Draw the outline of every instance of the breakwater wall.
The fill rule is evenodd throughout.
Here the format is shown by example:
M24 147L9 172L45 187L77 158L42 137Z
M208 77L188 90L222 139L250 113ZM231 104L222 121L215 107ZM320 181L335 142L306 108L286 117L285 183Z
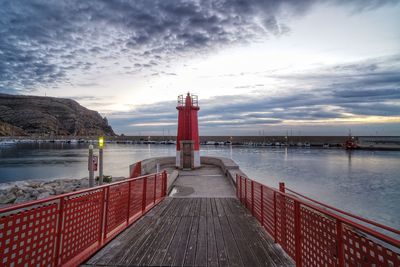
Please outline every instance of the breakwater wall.
M159 170L166 170L168 174L167 183L167 191L170 191L175 181L179 175L179 171L175 169L175 157L155 157L140 161L141 167L141 175L144 175L156 172L157 170L157 165L159 165ZM225 176L229 178L236 185L236 174L244 176L246 175L241 171L239 167L232 159L221 157L216 157L202 156L200 159L202 165L212 165L217 166L221 169ZM131 165L130 164L129 173L132 173L132 169L135 167L138 162Z

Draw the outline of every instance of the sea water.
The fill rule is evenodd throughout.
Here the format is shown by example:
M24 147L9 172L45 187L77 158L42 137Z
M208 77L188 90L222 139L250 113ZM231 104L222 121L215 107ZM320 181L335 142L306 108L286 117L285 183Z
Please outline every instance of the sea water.
M285 182L287 187L323 202L393 227L400 228L400 151L347 151L342 149L288 148L266 148L219 146L201 146L201 155L218 156L232 158L249 177L269 186L278 187L278 182ZM62 178L82 178L88 176L87 166L88 144L34 143L19 143L0 147L0 189L2 183L17 182L32 179L48 180ZM130 164L150 157L169 156L175 156L175 145L143 145L121 144L107 144L104 151L104 175L121 176L128 176Z

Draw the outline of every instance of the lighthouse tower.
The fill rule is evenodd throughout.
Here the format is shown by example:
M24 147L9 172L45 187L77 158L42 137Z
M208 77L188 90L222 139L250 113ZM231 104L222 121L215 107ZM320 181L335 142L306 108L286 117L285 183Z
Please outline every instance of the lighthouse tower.
M178 114L178 127L176 149L176 167L183 169L189 168L191 169L195 168L200 167L199 141L198 126L198 112L199 108L198 103L198 96L189 94L188 92L185 98L183 95L178 96L178 102L177 106Z

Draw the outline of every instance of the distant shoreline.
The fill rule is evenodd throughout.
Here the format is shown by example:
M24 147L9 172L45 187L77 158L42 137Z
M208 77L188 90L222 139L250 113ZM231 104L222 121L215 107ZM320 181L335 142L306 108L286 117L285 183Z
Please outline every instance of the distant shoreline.
M341 148L348 138L348 136L200 136L200 142L202 146L207 145L228 145L254 147L283 147L298 148L303 147L310 148L317 147L328 148ZM0 137L0 145L4 145L16 143L29 143L33 142L48 143L97 143L97 137L83 136L65 136L43 137L35 136L31 137L21 136L9 136L5 137ZM356 138L360 147L357 149L364 150L400 151L400 136L357 136ZM106 143L131 144L167 144L172 145L176 144L175 136L106 136Z

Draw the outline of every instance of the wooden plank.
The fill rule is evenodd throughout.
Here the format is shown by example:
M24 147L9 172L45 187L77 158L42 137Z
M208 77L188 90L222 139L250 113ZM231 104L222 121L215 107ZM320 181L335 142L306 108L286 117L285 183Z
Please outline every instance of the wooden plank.
M172 239L175 234L176 231L181 220L181 217L173 217L174 219L172 226L169 230L169 231L165 233L164 237L161 242L161 243L158 244L158 247L155 252L150 265L151 266L157 265L158 266L162 265L165 255L166 254Z
M116 266L130 266L134 265L147 266L151 265L198 266L295 266L292 260L276 245L256 219L252 217L248 210L244 208L238 200L233 198L194 198L190 199L178 198L167 198L127 229L119 235L85 264L89 265Z
M266 253L271 257L274 263L278 266L295 266L295 265L292 259L284 252L282 248L278 247L274 242L273 240L268 234L262 227L254 227L253 230L254 231L263 233L259 235L259 237Z
M156 219L163 221L159 227L158 227L152 230L150 234L145 241L140 247L137 251L134 252L135 255L129 262L130 265L141 265L140 263L147 252L151 247L154 247L158 245L158 244L154 242L157 237L160 233L163 234L167 231L173 221L173 217L160 217ZM151 256L147 255L148 259Z
M173 198L171 198L171 202L170 205L159 214L160 217L173 216L175 215L175 212L178 205L180 204L179 199Z
M212 200L213 199L209 198L207 199L206 200L206 216L207 218L211 218L213 216L212 207L212 203L211 205Z
M169 266L173 264L175 255L179 252L178 249L181 239L185 239L186 233L187 235L187 230L189 227L191 220L187 217L181 217L180 224L179 222L178 228L173 237L171 241L162 263L163 266Z
M206 217L207 215L207 199L205 198L201 198L200 216Z
M199 217L200 215L201 203L201 199L199 198L197 198L196 201L196 203L194 207L194 215L192 216Z
M199 199L195 198L193 200L192 206L188 213L188 216L192 217L195 216L195 212L197 205L198 200Z
M200 216L199 221L199 225L197 241L196 254L195 265L198 266L206 266L207 264L207 232L206 217L204 216ZM203 200L202 203L203 205Z
M218 266L218 254L215 237L215 232L212 214L210 209L210 211L209 216L206 217L207 231L207 266ZM210 204L209 200L208 202L207 200L208 204ZM211 205L209 207L211 210Z
M252 245L249 239L251 237L248 237L244 236L237 222L239 217L242 217L240 216L226 216L229 226L225 226L230 228L234 237L242 259L243 264L246 266L259 266L260 264L253 253L250 247ZM229 210L228 206L227 201L226 199L221 199L221 202L224 208L224 209Z
M184 199L184 203L185 205L180 216L183 217L189 216L189 212L191 209L193 205L194 199L190 198L191 199Z
M136 255L138 251L148 239L150 237L152 237L165 222L167 217L159 217L161 216L156 217L152 216L147 218L150 218L152 223L148 224L147 228L143 228L139 235L136 236L130 243L125 245L123 256L116 255L113 262L116 262L120 264L130 264L130 263ZM179 203L176 203L172 200L168 208L167 208L171 213L177 208ZM165 211L163 210L160 214L161 214Z
M106 246L87 262L89 264L107 264L112 261L113 257L121 257L124 253L126 244L129 243L132 238L138 234L138 232L147 227L151 222L150 218L144 217L135 222L135 227L131 227L124 231Z
M160 229L160 230L157 235L154 239L152 244L147 251L143 256L139 264L139 265L144 266L150 265L151 262L156 254L157 251L165 238L165 233L168 233L169 231L173 231L174 222L175 218L174 216L164 216L160 218L162 218L166 219L166 224L163 226L166 228ZM178 201L174 201L170 204L171 208L170 211L173 213L178 206Z
M165 235L168 231L172 231L171 228L173 228L174 221L175 217L171 216L166 216L162 218L165 219L165 222L156 235L152 240L152 242L145 247L145 250L141 253L142 255L141 259L136 264L140 266L149 266L158 248L165 236Z
M215 232L216 244L217 250L217 254L219 266L229 266L225 245L221 227L220 222L218 217L213 217L214 226Z
M276 266L271 256L265 250L259 237L261 234L254 230L259 227L249 222L250 218L244 215L241 216L236 216L234 222L237 226L242 235L246 237L247 244L255 258L256 258L261 265L266 266L266 265L271 266ZM232 216L230 219L233 220Z
M123 253L124 249L119 249L124 247L127 242L140 231L141 231L143 227L147 227L152 219L147 215L151 214L154 215L158 214L167 207L168 207L172 200L173 199L166 198L156 206L148 212L145 216L141 218L136 222L134 224L136 225L130 227L121 233L108 245L94 255L87 263L90 264L107 264L112 260L115 255L114 251L121 252L116 256L118 257Z
M223 208L221 203L221 199L220 198L216 198L215 201L217 213L217 216L225 216L225 212Z
M197 235L199 224L199 216L193 216L189 239L185 254L184 265L185 266L193 266L195 262L197 245ZM195 206L199 203L196 199Z
M189 221L188 226L183 235L182 236L179 246L175 255L174 260L173 266L182 266L184 265L185 257L187 250L189 242L190 237L190 233L192 226L193 223L198 221L193 217L186 217Z
M214 217L218 216L217 207L216 208L215 198L211 198L210 200L211 206L212 216Z
M232 266L243 266L243 263L237 246L236 241L231 230L226 216L220 216L219 219L222 235L223 235L226 253L229 260L229 265ZM221 207L220 199L216 199L216 205Z
M137 238L135 243L133 244L129 244L126 248L124 255L122 258L116 258L114 262L119 264L126 265L130 264L130 263L136 255L137 251L141 248L148 238L166 221L161 218L153 218L154 223L150 224L148 228L144 229Z
M159 203L153 208L144 215L147 216L160 216L160 215L164 210L168 208L172 201L172 198L165 198L164 200Z
M293 261L276 245L272 239L261 225L255 218L251 216L249 211L245 210L238 200L232 199L229 203L230 206L241 210L244 215L238 218L238 223L243 226L241 228L246 236L255 238L257 248L253 248L253 251L257 252L258 257L260 262L268 262L269 265L274 266L294 266ZM243 224L248 225L244 228ZM242 207L238 207L238 203ZM262 249L263 251L259 250Z

